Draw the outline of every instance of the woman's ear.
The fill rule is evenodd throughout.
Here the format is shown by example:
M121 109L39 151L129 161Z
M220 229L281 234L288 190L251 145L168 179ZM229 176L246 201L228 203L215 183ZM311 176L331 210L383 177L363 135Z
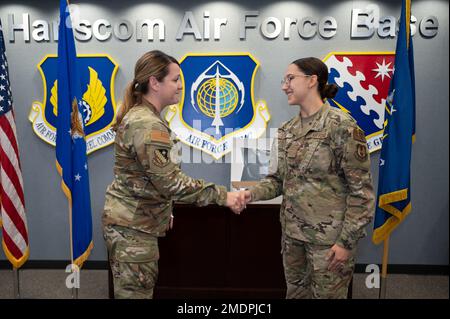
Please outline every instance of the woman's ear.
M154 76L150 76L148 80L148 87L153 91L157 91L159 90L159 86L160 82Z
M315 75L311 75L310 79L309 88L311 88L317 85L318 83L318 76L314 74Z

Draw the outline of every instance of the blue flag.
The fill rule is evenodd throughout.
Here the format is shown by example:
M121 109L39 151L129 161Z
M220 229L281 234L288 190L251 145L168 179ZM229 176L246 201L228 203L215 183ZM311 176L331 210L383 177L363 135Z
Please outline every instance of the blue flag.
M385 109L385 120L383 140L379 166L379 178L377 204L375 215L373 238L373 243L378 244L387 238L390 234L404 219L411 212L410 168L412 143L415 135L415 88L412 38L410 32L411 0L403 0L395 57L395 72L390 87Z
M75 46L72 25L67 0L60 0L60 16L57 71L57 98L56 153L57 168L62 178L61 186L68 199L69 205L71 252L72 263L81 266L88 257L93 246L92 237L92 224L89 183L89 179L84 128L84 120L80 111L82 93L78 71Z

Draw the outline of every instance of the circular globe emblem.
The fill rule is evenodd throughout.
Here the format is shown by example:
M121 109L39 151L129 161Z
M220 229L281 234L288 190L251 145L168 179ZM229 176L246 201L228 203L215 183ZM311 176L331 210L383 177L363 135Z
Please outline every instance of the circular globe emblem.
M238 91L235 85L230 81L224 78L219 78L219 97L216 96L216 78L211 78L203 83L200 87L197 94L197 103L201 111L207 116L213 118L215 117L216 109L216 100L217 98L219 103L220 109L220 117L222 118L227 116L231 114L235 109L238 104L238 100L239 96Z

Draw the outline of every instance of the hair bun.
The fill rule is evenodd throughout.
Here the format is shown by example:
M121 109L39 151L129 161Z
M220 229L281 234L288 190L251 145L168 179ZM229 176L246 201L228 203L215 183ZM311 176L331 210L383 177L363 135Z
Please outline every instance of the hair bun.
M326 84L323 90L322 94L322 98L333 98L335 97L337 93L339 88L338 87L336 84Z

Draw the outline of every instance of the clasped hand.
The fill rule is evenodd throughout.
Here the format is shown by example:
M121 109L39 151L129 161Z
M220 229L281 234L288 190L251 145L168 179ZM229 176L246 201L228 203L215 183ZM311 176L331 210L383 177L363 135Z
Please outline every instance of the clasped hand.
M250 202L252 199L251 192L247 190L242 190L244 191L228 192L227 195L227 207L228 207L236 214L240 214L242 210L246 208L246 204Z

